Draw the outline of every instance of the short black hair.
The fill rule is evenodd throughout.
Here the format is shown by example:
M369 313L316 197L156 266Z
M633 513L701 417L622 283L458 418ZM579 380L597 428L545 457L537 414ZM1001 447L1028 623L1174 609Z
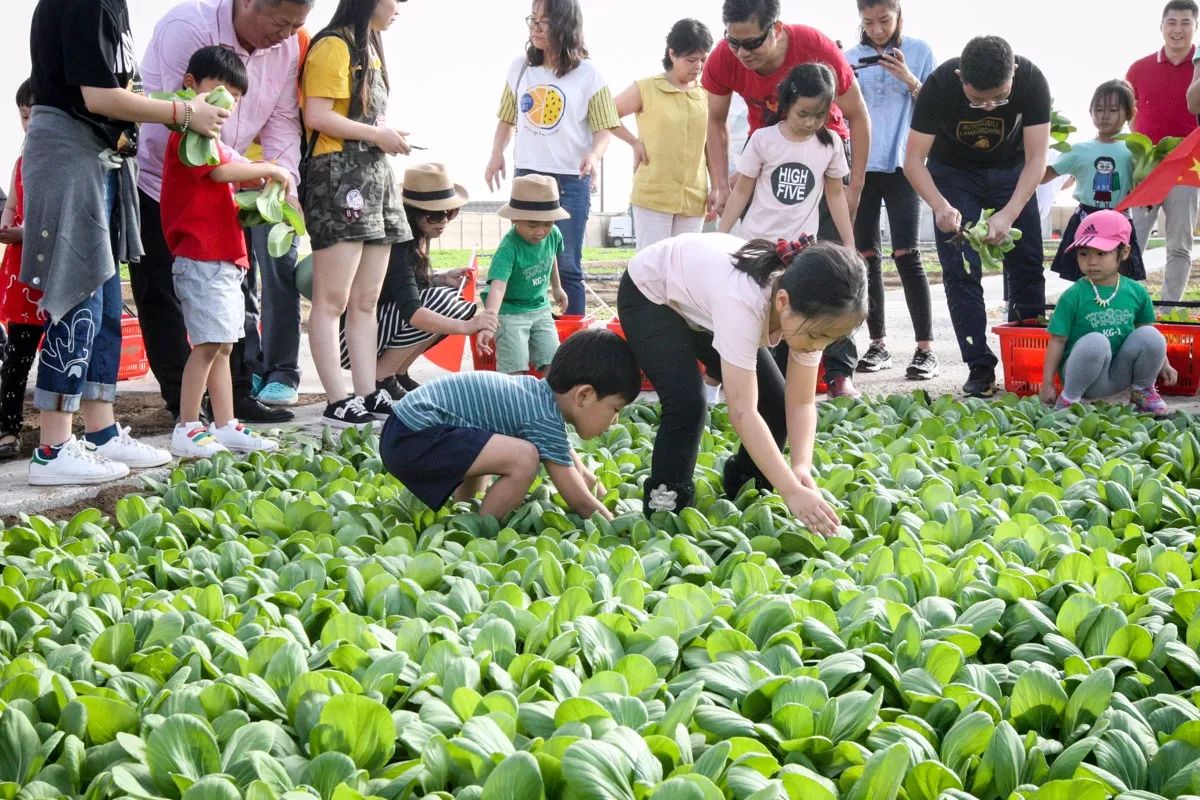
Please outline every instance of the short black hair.
M726 0L723 4L722 17L723 23L727 26L733 24L754 21L765 31L771 24L779 20L780 14L780 0Z
M1095 110L1102 101L1112 98L1116 99L1124 112L1127 118L1133 118L1136 105L1136 100L1134 90L1128 82L1122 79L1113 79L1100 84L1094 92L1088 110Z
M667 50L664 55L663 62L664 69L669 70L673 67L669 53L673 50L677 57L685 57L695 53L708 53L713 47L713 37L705 24L695 19L683 19L676 22L672 27L666 39Z
M34 104L34 98L31 79L29 77L21 83L16 92L15 100L18 107L32 107Z
M1013 76L1015 68L1015 59L1013 51L1009 43L999 36L990 35L972 38L964 48L961 55L959 68L962 82L980 91L989 91L1000 87Z
M231 49L219 46L206 46L193 53L187 65L186 73L191 75L197 83L207 79L217 79L228 88L236 89L244 95L248 92L248 74L244 63Z
M1193 17L1200 17L1200 8L1194 0L1170 0L1165 6L1162 13L1162 19L1165 19L1168 14L1172 11L1186 11L1191 13Z
M616 394L628 403L636 399L641 389L641 374L632 350L626 341L609 330L594 328L580 331L570 336L562 343L552 359L546 378L549 385L556 394L563 394L580 385L591 385L601 399Z

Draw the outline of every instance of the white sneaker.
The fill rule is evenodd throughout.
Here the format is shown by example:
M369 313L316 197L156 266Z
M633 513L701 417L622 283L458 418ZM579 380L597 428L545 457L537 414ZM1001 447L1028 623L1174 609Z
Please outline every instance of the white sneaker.
M220 452L225 452L226 448L204 427L198 422L180 423L174 428L170 445L171 454L183 458L208 458Z
M29 466L28 481L30 485L43 486L99 484L127 477L130 471L127 465L104 458L91 444L72 437L63 444L56 457L46 460L41 454L41 447L35 450Z
M140 469L158 467L168 464L172 459L171 454L166 450L143 443L130 436L130 428L117 424L118 435L96 449L98 454L116 462L124 464L132 469Z
M246 453L258 451L271 452L278 450L279 444L277 440L264 437L233 419L223 427L217 427L215 422L211 423L208 432L218 442L230 451Z

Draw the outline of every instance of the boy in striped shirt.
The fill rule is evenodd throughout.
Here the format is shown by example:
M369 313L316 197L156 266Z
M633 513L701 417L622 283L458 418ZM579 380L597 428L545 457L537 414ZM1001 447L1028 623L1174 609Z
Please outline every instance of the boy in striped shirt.
M380 435L380 453L384 466L429 507L439 509L453 494L456 500L468 500L482 490L487 476L496 476L481 505L480 512L501 519L524 502L541 463L572 511L585 518L599 512L606 520L613 516L597 497L597 481L570 445L566 425L572 423L581 439L591 439L611 427L623 407L637 398L642 378L627 342L607 330L591 329L574 334L564 342L554 356L545 379L488 372L460 373L425 384L397 401Z

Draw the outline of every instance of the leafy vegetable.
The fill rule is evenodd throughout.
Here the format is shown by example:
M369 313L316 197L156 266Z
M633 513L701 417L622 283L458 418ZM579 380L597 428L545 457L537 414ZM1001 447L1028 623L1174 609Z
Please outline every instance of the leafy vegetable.
M1147 177L1173 150L1182 141L1182 137L1165 137L1156 144L1143 134L1133 132L1120 135L1116 139L1124 141L1133 158L1133 181L1134 187Z
M254 227L262 225L272 225L268 238L268 250L273 257L282 257L291 249L295 236L304 236L307 232L303 216L297 208L284 198L284 186L273 181L261 190L244 190L236 193L235 200L240 210L238 219L244 227Z
M1017 242L1022 236L1022 231L1014 227L1010 229L1003 242L999 244L991 244L986 241L989 232L988 227L988 221L994 213L994 209L984 209L976 223L964 226L961 233L964 242L977 252L980 256L983 268L997 270L1003 268L1003 256L1015 248Z
M216 139L204 136L191 129L183 130L181 119L179 124L170 126L174 130L183 134L179 147L179 158L185 165L193 167L210 166L215 167L221 163ZM205 95L205 102L223 109L232 110L236 101L224 86L218 86ZM155 93L151 96L157 99L184 102L196 100L197 94L193 89L185 89L174 93L166 92Z
M1061 153L1067 153L1071 148L1069 137L1079 129L1067 118L1056 110L1052 110L1050 125L1051 149Z

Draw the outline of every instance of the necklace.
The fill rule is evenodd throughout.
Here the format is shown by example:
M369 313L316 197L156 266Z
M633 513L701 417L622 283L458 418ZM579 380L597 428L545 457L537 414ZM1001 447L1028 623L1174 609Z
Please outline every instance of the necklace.
M1089 279L1087 280L1093 289L1096 304L1103 308L1107 308L1115 298L1119 292L1121 284L1121 276L1119 274L1113 292L1107 299L1102 299L1097 286L1094 282Z

